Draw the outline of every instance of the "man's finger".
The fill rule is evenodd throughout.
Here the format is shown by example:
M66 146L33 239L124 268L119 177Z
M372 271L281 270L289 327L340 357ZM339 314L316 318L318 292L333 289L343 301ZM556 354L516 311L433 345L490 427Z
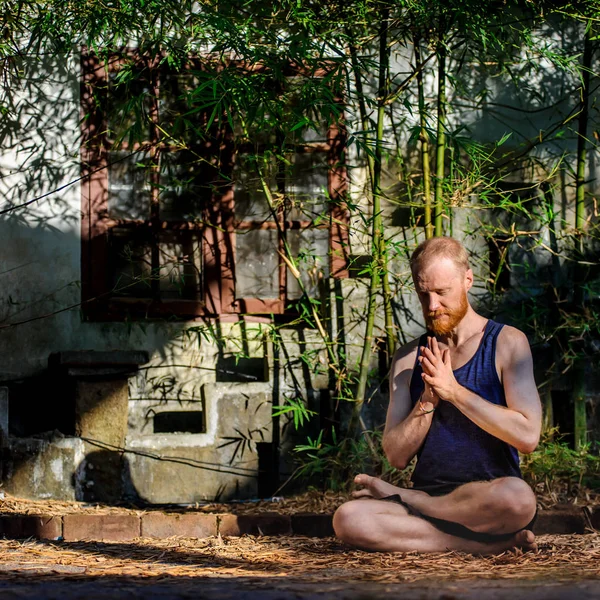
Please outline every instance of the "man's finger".
M442 356L442 360L445 365L450 366L451 366L451 363L449 351L450 350L446 349L443 352Z
M424 356L421 362L421 365L424 371L425 371L430 375L434 375L435 373L436 367L425 357Z
M424 371L421 376L422 376L423 381L427 383L432 386L433 386L433 384L434 378L426 373Z
M430 349L426 348L425 348L421 354L420 359L422 358L426 358L431 361L435 361L436 360L436 356L435 355Z

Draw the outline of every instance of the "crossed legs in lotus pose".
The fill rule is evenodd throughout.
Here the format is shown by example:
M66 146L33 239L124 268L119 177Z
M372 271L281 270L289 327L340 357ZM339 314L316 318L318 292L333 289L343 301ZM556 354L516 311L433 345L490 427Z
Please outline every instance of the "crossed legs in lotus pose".
M421 491L396 487L377 478L362 474L355 477L355 482L364 488L353 494L357 499L343 505L335 512L333 524L337 537L347 543L367 550L395 552L443 552L449 550L463 551L479 554L493 554L517 547L526 550L537 550L533 531L523 529L532 521L536 511L536 502L534 493L525 482L515 477L502 478L487 482L473 482L461 486L445 496L431 496ZM400 495L402 500L425 515L459 524L475 532L496 535L516 533L508 539L486 542L470 540L443 532L426 520L410 514L406 508L400 504L378 500L396 494Z

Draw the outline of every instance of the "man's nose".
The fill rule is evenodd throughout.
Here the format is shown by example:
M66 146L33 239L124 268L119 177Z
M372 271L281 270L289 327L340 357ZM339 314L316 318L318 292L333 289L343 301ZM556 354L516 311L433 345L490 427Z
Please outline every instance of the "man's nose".
M437 295L435 294L430 294L429 298L428 307L429 311L433 312L439 309L440 307L439 299Z

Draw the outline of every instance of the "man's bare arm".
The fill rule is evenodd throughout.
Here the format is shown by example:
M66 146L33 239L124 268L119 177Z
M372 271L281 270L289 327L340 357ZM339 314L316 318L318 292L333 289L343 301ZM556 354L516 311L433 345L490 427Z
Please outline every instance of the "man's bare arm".
M531 453L538 445L541 428L541 405L534 379L532 356L526 336L517 329L505 326L497 339L496 360L505 394L507 407L496 405L482 398L456 382L447 351L441 352L436 342L431 351L425 351L423 360L424 378L436 391L442 400L450 401L466 416L485 431L513 446L523 453Z
M385 453L391 465L399 469L404 469L409 463L421 446L429 430L433 416L433 412L426 414L421 409L418 402L413 409L410 394L410 381L415 362L418 343L418 339L399 350L394 358L390 373L390 402L388 408L382 444ZM431 410L440 401L427 385L427 390L422 399L425 410Z

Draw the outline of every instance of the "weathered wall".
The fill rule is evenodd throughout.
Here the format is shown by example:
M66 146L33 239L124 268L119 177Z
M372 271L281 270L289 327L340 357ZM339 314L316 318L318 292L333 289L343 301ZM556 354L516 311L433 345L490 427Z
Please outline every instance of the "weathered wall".
M79 183L80 105L79 57L75 55L53 59L24 61L18 87L5 88L3 100L11 111L3 122L0 140L2 148L0 189L1 209L16 208L0 217L0 238L4 241L0 264L0 314L1 380L15 383L46 370L51 353L81 350L112 351L143 350L151 359L129 382L101 376L90 382L78 376L71 377L74 393L66 375L57 383L65 389L38 389L44 400L21 394L17 401L30 404L54 403L55 411L75 393L79 418L73 432L88 440L83 446L79 439L48 436L44 439L12 439L12 460L5 463L6 490L30 496L115 500L97 465L112 475L122 467L124 481L114 483L132 497L138 496L154 502L187 502L236 495L255 496L257 492L257 458L255 441L270 442L271 385L267 382L240 386L234 383L214 383L235 371L234 353L242 351L267 362L262 333L248 335L243 349L241 331L227 332L237 325L224 325L224 336L235 340L220 347L201 335L183 335L184 323L96 323L83 321L80 316L81 192ZM206 433L189 435L176 433L157 435L152 431L153 414L178 411L201 412L206 418ZM124 445L132 451L123 463L120 457ZM249 434L253 437L239 443L233 438ZM119 409L125 401L125 423L118 424L124 413ZM28 413L13 405L13 415ZM20 209L16 206L40 198Z
M10 460L4 462L5 490L27 496L116 501L109 494L156 503L185 502L257 495L260 491L259 463L274 469L272 443L288 450L293 439L289 417L272 418L272 406L283 404L286 398L303 398L316 410L326 400L329 381L326 358L316 331L293 328L279 328L280 339L274 344L270 323L220 323L219 336L225 341L220 345L202 323L95 323L80 319L81 192L79 182L79 57L73 56L23 62L19 86L3 89L9 113L0 126L0 210L40 199L0 216L0 237L4 242L0 260L0 379L10 387L13 432ZM549 128L572 108L576 80L559 74L549 63L533 73L520 74L529 85L516 88L508 78L494 78L486 107L478 112L468 108L450 115L451 127L464 126L482 143L500 139L509 127L517 129L508 146ZM46 372L49 356L59 351L146 351L150 360L126 376L58 372L30 388L22 382ZM344 324L343 341L350 369L360 357L367 288L366 278L355 277L331 283L334 336L340 323ZM472 298L483 302L487 293L488 249L478 234L484 219L472 194L459 195L446 222L447 228L471 249L479 276ZM410 248L421 240L406 224L405 180L400 164L392 160L385 163L383 182L389 198L384 207L387 238ZM392 260L395 312L402 342L422 332L422 316L412 289L406 257L400 254ZM365 168L351 170L350 195L359 208L352 217L351 254L368 255L368 235L363 226L370 211ZM416 145L407 145L417 117L400 107L387 124L386 135L408 149L408 157L415 157ZM156 431L159 414L177 430L177 412L195 413L196 433ZM48 419L48 428L62 431L33 437L25 422L34 410L60 416ZM569 222L572 185L563 181L555 195L556 211ZM540 148L539 157L573 150L573 131ZM512 263L530 261L527 272L548 261L548 254L515 249ZM474 95L486 79L486 73L475 73L465 84ZM400 54L392 62L398 73L407 71L407 57ZM427 80L428 102L435 97L435 80ZM590 151L588 170L593 178L597 157ZM350 149L349 164L362 165L362 158ZM277 465L283 476L292 470L288 459ZM358 128L356 116L348 109L348 126ZM535 89L543 92L534 106L531 99ZM383 413L379 409L370 425L378 425ZM71 401L82 411L77 423ZM377 314L377 331L381 333L383 315ZM556 43L567 43L569 36L557 36ZM111 477L122 476L111 491ZM374 352L371 367L377 367L379 357ZM320 424L313 422L308 430L318 432ZM541 240L548 242L547 230L541 231ZM514 280L515 288L523 279L522 274Z

